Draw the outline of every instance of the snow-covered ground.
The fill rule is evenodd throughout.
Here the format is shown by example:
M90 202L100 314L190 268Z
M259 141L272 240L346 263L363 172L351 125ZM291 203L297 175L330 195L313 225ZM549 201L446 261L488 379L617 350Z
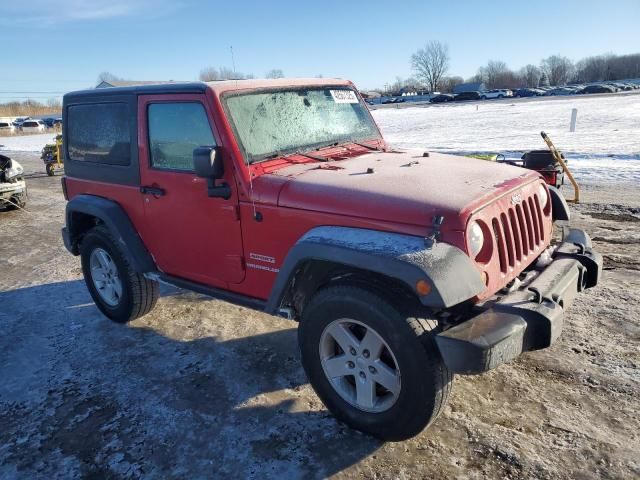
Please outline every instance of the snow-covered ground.
M387 141L398 148L413 148L452 153L504 153L507 158L519 158L523 151L546 148L539 131L545 131L569 160L570 167L580 181L611 181L640 182L640 94L625 95L542 99L529 101L464 103L439 106L377 109L372 112ZM575 133L568 132L572 107L578 109L577 126Z
M56 132L52 132L50 133L27 135L20 135L0 137L0 151L11 151L34 152L40 152L46 143L54 143Z

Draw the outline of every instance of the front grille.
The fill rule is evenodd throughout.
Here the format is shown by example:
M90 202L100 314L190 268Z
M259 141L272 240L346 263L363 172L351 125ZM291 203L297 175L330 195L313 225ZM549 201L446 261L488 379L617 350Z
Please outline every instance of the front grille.
M522 199L521 203L509 207L507 211L492 219L492 226L499 259L500 271L505 274L510 268L514 268L523 263L545 242L545 237L543 221L543 214L536 194Z

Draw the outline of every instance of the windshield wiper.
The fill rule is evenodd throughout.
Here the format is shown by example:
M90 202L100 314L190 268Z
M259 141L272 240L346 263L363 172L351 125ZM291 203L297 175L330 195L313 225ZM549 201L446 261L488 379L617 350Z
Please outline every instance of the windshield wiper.
M338 146L339 144L339 142L334 142L327 145L316 147L315 150L318 151L332 147Z
M309 153L297 151L289 155L298 155L307 157L316 160L325 162L330 160L330 158L311 154Z
M286 158L296 155L303 156L311 159L325 162L330 160L330 158L324 157L317 155L312 155L314 154L298 151L285 154L281 152L275 152L263 158L265 159Z
M376 145L377 146L373 146L366 144L358 142L352 141L351 143L362 147L365 148L376 151L382 151L383 149Z

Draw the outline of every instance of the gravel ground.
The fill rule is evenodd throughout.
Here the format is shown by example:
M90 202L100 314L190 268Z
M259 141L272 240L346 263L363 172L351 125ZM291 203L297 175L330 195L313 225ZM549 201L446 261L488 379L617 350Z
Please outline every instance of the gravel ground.
M155 311L127 326L112 324L99 314L82 281L79 260L65 252L58 229L63 225L64 207L59 178L45 177L37 154L12 154L30 174L28 212L0 212L0 478L318 478L332 476L339 478L634 478L640 477L640 356L638 346L640 335L640 192L636 185L586 185L583 204L574 209L574 224L588 229L606 260L603 283L580 296L567 315L563 338L550 349L528 354L481 377L457 377L449 406L431 428L409 441L385 444L346 428L331 417L310 388L300 367L294 323L176 289L165 289Z

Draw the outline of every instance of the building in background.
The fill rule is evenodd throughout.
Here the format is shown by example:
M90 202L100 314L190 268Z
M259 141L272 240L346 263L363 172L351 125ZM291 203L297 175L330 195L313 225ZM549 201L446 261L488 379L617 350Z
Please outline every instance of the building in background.
M457 85L453 88L453 93L456 94L467 92L482 91L486 90L485 84L481 82L474 82L472 83L465 83Z

